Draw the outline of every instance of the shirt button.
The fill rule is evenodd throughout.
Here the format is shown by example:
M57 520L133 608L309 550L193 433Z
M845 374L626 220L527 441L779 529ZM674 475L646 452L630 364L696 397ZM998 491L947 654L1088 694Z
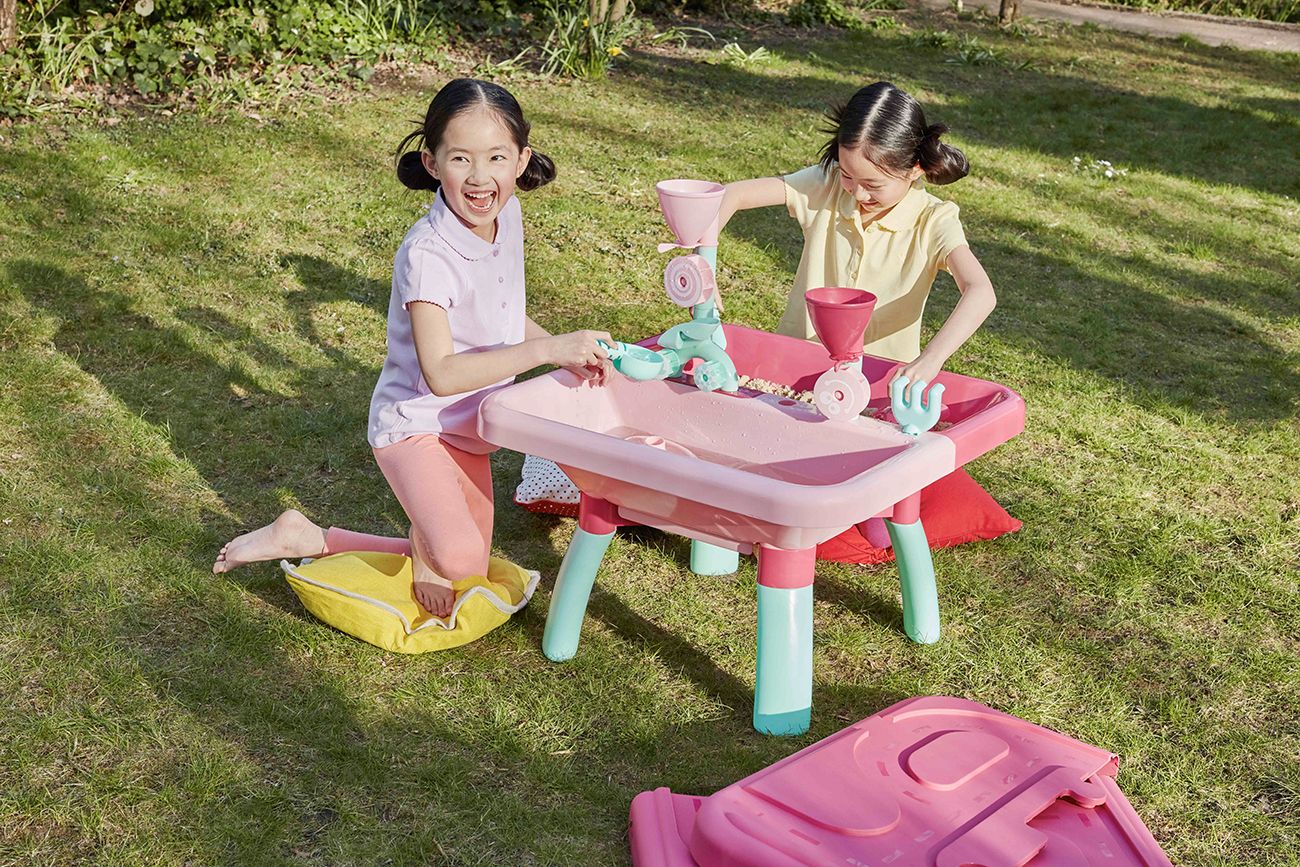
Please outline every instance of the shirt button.
M507 304L506 302L502 302L501 304L501 308L503 309L507 308Z
M498 282L500 283L504 283L504 278L503 276L499 276L498 278Z
M492 254L494 257L499 256L500 250L501 249L497 248L495 249L494 249Z

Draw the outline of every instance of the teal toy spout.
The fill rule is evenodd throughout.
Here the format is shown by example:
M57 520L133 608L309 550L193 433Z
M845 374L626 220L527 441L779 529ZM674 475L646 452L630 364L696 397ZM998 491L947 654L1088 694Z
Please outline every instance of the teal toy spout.
M670 348L654 351L641 346L619 342L609 343L602 340L598 342L606 351L616 371L630 379L638 381L661 380L680 374L683 365L677 352Z
M703 391L737 392L739 384L735 365L725 351L726 342L720 321L709 304L707 310L702 310L703 305L696 308L694 317L691 321L675 326L664 333L659 340L661 346L674 352L683 365L693 359L699 361L694 371L695 385Z

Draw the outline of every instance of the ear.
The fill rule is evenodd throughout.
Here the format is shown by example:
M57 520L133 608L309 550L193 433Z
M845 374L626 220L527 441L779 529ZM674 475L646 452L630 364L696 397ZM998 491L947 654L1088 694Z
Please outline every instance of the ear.
M516 179L522 176L530 161L533 153L531 147L525 146L520 153L519 159L516 172Z
M427 172L434 178L440 180L434 156L427 150L421 150L420 153L422 164Z
M924 176L924 171L918 162L912 168L907 175L907 179L910 183L914 183L918 179Z

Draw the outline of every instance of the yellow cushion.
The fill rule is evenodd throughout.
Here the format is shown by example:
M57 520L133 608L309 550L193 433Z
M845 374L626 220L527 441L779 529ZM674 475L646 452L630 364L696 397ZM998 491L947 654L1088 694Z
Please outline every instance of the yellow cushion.
M289 583L305 607L320 620L359 639L391 651L412 654L456 647L479 637L498 626L527 604L538 583L539 575L501 559L491 558L487 577L470 577L453 585L457 595L451 615L445 619L433 617L416 602L412 588L412 566L410 558L390 553L349 552L306 561L296 566L284 560L281 564Z

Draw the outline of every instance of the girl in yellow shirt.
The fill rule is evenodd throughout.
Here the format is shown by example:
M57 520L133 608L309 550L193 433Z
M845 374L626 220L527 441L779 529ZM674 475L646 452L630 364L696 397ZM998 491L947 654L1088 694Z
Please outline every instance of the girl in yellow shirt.
M939 185L954 182L968 174L968 162L960 150L939 141L948 128L942 124L928 125L918 101L888 82L877 82L859 90L846 104L830 111L833 136L822 149L819 163L786 176L739 181L726 186L720 217L723 226L738 210L784 204L804 230L803 254L778 332L805 339L815 337L803 303L806 290L822 286L848 286L868 290L879 298L864 339L864 352L904 362L895 375L931 384L951 355L978 329L997 303L992 284L965 240L956 205L928 194L922 182ZM919 338L924 304L939 270L950 271L962 296L942 327L922 351Z

